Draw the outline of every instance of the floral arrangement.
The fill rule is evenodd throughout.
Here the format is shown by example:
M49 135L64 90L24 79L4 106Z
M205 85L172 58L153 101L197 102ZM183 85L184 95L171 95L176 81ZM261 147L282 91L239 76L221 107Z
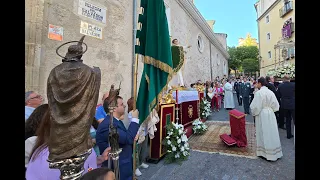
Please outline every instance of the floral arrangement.
M287 74L291 77L289 78L295 78L295 65L293 64L287 64L283 65L283 66L276 69L270 69L267 73L266 75L269 76L273 75L274 76L282 78L285 77L283 76Z
M182 161L187 160L188 156L190 155L189 150L190 150L188 142L188 139L186 135L186 131L184 131L184 128L182 124L174 123L172 122L166 126L167 135L164 141L165 147L166 145L167 153L165 159L166 164L167 163L171 163L176 162L181 164Z
M211 115L211 103L204 98L201 100L200 107L200 117L203 118L201 119L206 118L210 115Z
M193 130L194 134L203 134L206 130L207 132L207 128L208 128L200 119L199 117L198 119L194 120L192 124L193 126Z

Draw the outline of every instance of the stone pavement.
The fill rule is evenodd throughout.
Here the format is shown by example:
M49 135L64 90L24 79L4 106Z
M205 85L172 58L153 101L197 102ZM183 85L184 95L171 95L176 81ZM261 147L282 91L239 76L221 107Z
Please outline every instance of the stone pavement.
M143 175L137 178L140 180L263 180L267 179L282 180L290 180L295 179L295 150L293 142L293 139L286 139L286 130L279 129L280 138L282 146L283 156L282 158L275 162L269 162L261 158L253 159L238 157L215 154L211 153L193 151L192 150L188 160L183 162L182 165L176 164L164 164L164 160L162 160L157 164L148 164L150 165L148 169L140 169ZM208 120L221 121L229 121L228 112L222 109L220 112L214 112ZM248 122L254 122L250 115L246 118ZM243 111L243 107L237 107L237 109Z

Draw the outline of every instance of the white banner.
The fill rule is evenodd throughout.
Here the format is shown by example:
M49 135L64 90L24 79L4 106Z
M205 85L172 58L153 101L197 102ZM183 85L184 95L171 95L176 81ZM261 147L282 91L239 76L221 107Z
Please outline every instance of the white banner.
M83 0L79 0L78 14L94 20L99 22L102 23L106 24L106 8L103 8L95 5L89 2Z

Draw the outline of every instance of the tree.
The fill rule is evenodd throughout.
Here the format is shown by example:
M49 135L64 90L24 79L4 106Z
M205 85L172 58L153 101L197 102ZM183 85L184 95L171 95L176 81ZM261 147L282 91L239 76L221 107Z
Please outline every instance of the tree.
M230 73L230 69L231 69L235 70L235 73L237 69L239 69L241 65L241 63L240 59L237 58L237 48L235 47L228 47L228 52L230 56L229 60L228 58L229 71Z
M236 48L236 54L237 58L241 60L241 62L245 59L251 58L253 59L257 59L257 58L259 54L259 52L258 47L254 46L241 46Z
M256 73L254 72L259 71L259 63L256 57L256 59L250 58L246 58L248 59L244 59L242 63L242 66L245 72L248 73Z
M237 47L228 47L228 52L230 56L229 61L229 67L237 72L237 70L240 70L240 67L243 66L243 61L246 59L253 59L256 60L249 63L245 62L248 63L245 65L250 65L255 66L251 69L256 69L257 66L259 70L259 63L258 59L259 51L257 46L241 46ZM246 68L243 67L244 71L247 72L249 68L248 67ZM256 71L251 71L254 72ZM254 62L256 63L253 63Z

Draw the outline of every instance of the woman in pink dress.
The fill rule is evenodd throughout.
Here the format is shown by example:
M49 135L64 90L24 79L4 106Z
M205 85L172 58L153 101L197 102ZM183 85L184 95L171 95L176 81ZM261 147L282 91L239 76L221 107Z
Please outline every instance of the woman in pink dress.
M222 88L220 88L218 83L215 83L214 91L214 95L212 99L213 103L212 104L212 109L217 111L219 112L221 105L221 95L223 92Z
M223 99L223 95L224 91L222 87L221 88L221 84L217 84L217 90L219 94L218 98L219 97L218 101L219 99L218 103L219 101L219 109L220 109L223 102L222 103Z

